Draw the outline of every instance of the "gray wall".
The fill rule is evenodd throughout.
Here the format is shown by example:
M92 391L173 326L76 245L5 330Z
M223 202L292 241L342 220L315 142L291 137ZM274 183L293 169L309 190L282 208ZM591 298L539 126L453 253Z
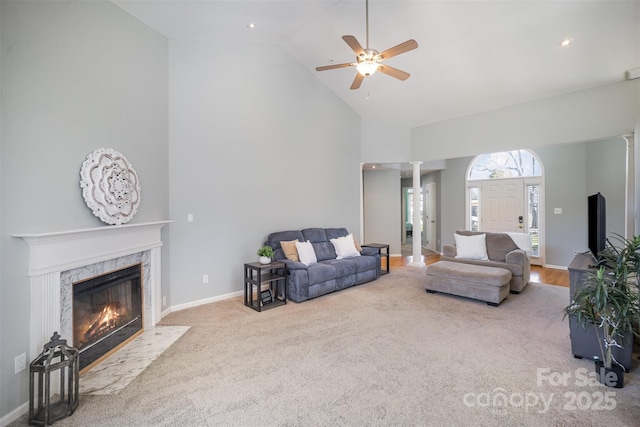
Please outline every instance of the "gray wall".
M171 218L178 221L170 226L171 258L170 303L172 307L242 290L243 263L257 261L256 250L261 246L270 232L311 227L346 227L358 236L360 223L360 117L334 95L315 77L277 46L171 40L170 45L170 146ZM194 223L186 223L187 213L194 213ZM210 276L209 284L201 283L204 273ZM255 72L255 63L263 64L262 72Z
M386 243L390 244L389 253L395 255L401 254L401 199L400 174L399 170L365 170L363 174L363 185L366 196L364 202L364 231L365 243Z
M624 230L624 223L620 223L620 210L624 211L624 175L620 184L620 173L624 174L624 159L618 168L608 172L593 165L604 154L610 153L606 161L616 163L624 146L622 140L618 143L619 136L633 132L640 124L640 80L620 82L487 112L415 128L411 135L411 159L426 161L447 159L447 169L442 172L442 210L440 226L443 245L452 240L455 229L464 226L464 174L467 166L459 163L461 157L484 153L522 148L532 149L539 154L546 170L546 217L547 223L546 264L564 266L569 265L574 250L586 250L586 196L597 187L596 183L607 182L607 209L611 211L609 231ZM591 147L565 144L595 141ZM553 215L553 207L563 207L563 215ZM637 161L636 178L640 166Z
M583 209L587 192L596 190L596 183L607 183L609 220L608 231L624 230L624 223L620 224L620 214L624 215L624 174L620 183L620 173L624 173L624 164L608 174L603 168L594 168L593 163L604 154L609 153L609 148L600 146L602 141L617 141L620 135L631 133L640 126L640 80L619 82L492 111L418 127L411 129L410 159L423 161L446 160L447 166L440 174L442 181L438 189L439 249L453 239L453 231L464 226L464 177L470 156L484 153L523 148L527 148L544 154L549 150L546 187L547 251L546 264L564 266L569 264L574 250L586 250L585 218L572 216ZM586 147L569 149L563 145L581 142L596 141L589 152ZM616 163L624 144L621 139L607 160ZM640 150L636 149L636 180L640 183ZM553 215L553 206L569 205L562 215ZM371 150L363 150L363 155L374 155L378 142L371 144ZM568 167L577 170L574 175L568 177ZM640 204L640 184L635 195ZM636 131L636 148L640 137ZM571 155L579 156L579 163ZM583 149L583 153L571 151ZM593 153L590 157L586 157L587 152Z
M587 251L587 196L600 191L607 199L607 234L615 233L624 234L624 218L625 144L621 138L572 144L561 144L534 149L544 167L545 179L545 252L547 265L564 267L570 263L573 257L573 251ZM441 213L439 217L442 245L454 243L454 231L465 227L465 174L473 156L448 160L446 169L441 172ZM554 215L554 208L562 208L562 215Z
M455 158L492 152L523 148L535 148L547 145L608 139L633 132L640 119L640 79L636 79L597 87L496 110L419 127L412 129L411 138L411 159L424 161Z
M399 163L411 161L410 150L411 133L410 129L388 124L377 122L363 117L361 129L361 158L363 163Z
M566 267L572 260L574 251L588 251L587 238L587 196L599 191L607 198L607 234L614 233L624 234L624 209L626 148L622 138L584 143L559 145L551 147L540 147L534 150L540 158L545 170L546 264ZM554 208L562 208L562 215L554 215Z
M255 251L271 231L317 226L345 226L355 233L359 227L360 162L392 162L446 159L503 149L534 147L562 142L590 140L631 132L640 122L640 80L619 83L411 130L362 121L345 103L337 99L316 77L274 46L225 45L167 40L107 1L27 2L0 2L1 69L0 218L0 420L27 402L27 373L13 375L13 357L28 350L29 312L26 244L9 235L104 225L85 207L78 184L80 167L86 155L97 147L112 147L124 153L136 168L142 184L142 203L134 222L176 219L164 234L162 291L174 306L242 290L242 263L256 259ZM453 159L442 173L438 196L443 240L464 222L464 159ZM389 189L386 201L378 201L390 210L389 229L383 226L368 238L391 243L391 252L400 252L400 200L398 178L387 177L379 186ZM585 240L581 226L573 225L578 232L562 237ZM251 72L258 60L269 65L260 73ZM185 223L187 212L195 215L194 224ZM584 189L577 187L585 196L591 185L583 180ZM202 285L202 274L210 275L210 284ZM567 253L559 244L556 253ZM563 201L560 190L554 200Z
M625 231L624 225L625 217L625 192L626 170L626 143L622 137L610 140L587 143L586 160L586 194L590 195L599 192L606 198L606 225L607 235L611 237L614 233L624 237ZM584 204L585 208L587 203L585 198ZM612 243L616 242L612 238Z
M28 369L14 376L14 357L29 350L29 281L26 274L28 258L27 244L9 235L16 233L30 233L104 226L85 205L79 186L79 170L86 156L97 147L111 147L123 153L133 165L139 175L142 191L141 205L134 222L144 222L168 218L169 210L167 112L168 60L166 39L143 25L137 20L109 2L15 2L2 1L0 5L2 62L0 87L2 91L1 204L0 331L0 419L28 400Z
M468 166L473 157L465 157L446 160L447 168L440 171L441 179L441 186L437 191L442 194L440 206L439 226L441 235L441 243L438 249L442 251L442 246L454 243L454 234L457 229L466 228L465 219L465 175Z
M8 236L14 233L33 233L104 225L84 205L79 186L79 169L87 154L97 147L112 147L126 155L139 173L143 200L134 222L176 219L164 234L162 291L173 305L195 302L242 290L242 263L257 259L255 252L271 231L317 226L326 227L345 226L355 233L359 231L360 167L360 118L310 73L276 46L222 45L167 40L109 2L2 2L2 147L1 278L0 420L27 402L27 373L13 374L13 357L28 350L29 314L29 283L26 273L28 258L26 243ZM264 73L252 72L257 58L266 65ZM195 215L195 223L186 224L187 212ZM210 275L210 284L202 285L202 274Z
M583 251L587 250L586 239L586 143L578 144L563 144L552 147L542 147L534 150L539 157L545 171L545 248L546 264L561 266L568 266L573 257L573 251ZM554 215L554 208L562 208L563 215Z

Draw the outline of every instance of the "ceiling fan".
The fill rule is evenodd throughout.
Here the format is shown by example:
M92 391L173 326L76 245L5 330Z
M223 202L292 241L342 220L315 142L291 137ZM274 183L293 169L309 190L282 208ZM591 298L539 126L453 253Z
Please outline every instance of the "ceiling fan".
M316 71L324 71L328 70L355 66L358 72L350 88L351 90L358 89L366 77L370 76L378 70L383 73L403 81L409 78L410 74L406 72L390 66L381 63L382 61L417 48L418 44L415 40L411 39L379 53L377 50L369 48L369 29L368 6L368 0L366 0L366 48L363 48L354 36L345 34L342 38L356 54L356 62L338 64L316 67Z

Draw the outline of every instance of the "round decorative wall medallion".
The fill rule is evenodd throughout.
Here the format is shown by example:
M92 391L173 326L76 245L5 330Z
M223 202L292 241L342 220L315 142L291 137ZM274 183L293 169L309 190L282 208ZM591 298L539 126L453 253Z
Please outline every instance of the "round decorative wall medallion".
M80 173L81 177L80 185L82 190L83 197L87 205L97 217L107 224L118 225L127 223L136 214L140 201L140 189L138 177L130 162L120 153L110 148L98 148L88 155L82 166Z

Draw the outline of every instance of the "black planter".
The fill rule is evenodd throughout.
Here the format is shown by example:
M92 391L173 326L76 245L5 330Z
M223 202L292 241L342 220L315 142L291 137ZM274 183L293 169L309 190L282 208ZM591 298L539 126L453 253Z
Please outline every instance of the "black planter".
M600 383L610 387L619 388L623 388L624 384L624 368L616 364L612 364L612 368L606 368L602 360L595 360L595 371L597 374L598 379Z

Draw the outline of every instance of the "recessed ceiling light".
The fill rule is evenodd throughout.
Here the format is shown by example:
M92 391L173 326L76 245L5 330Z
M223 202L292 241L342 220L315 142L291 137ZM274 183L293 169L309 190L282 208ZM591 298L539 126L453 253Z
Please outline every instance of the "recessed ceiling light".
M558 44L562 47L567 47L571 45L574 41L574 39L570 38L565 38Z
M256 24L252 22L252 23L247 24L247 27L250 29L254 29L256 26Z

